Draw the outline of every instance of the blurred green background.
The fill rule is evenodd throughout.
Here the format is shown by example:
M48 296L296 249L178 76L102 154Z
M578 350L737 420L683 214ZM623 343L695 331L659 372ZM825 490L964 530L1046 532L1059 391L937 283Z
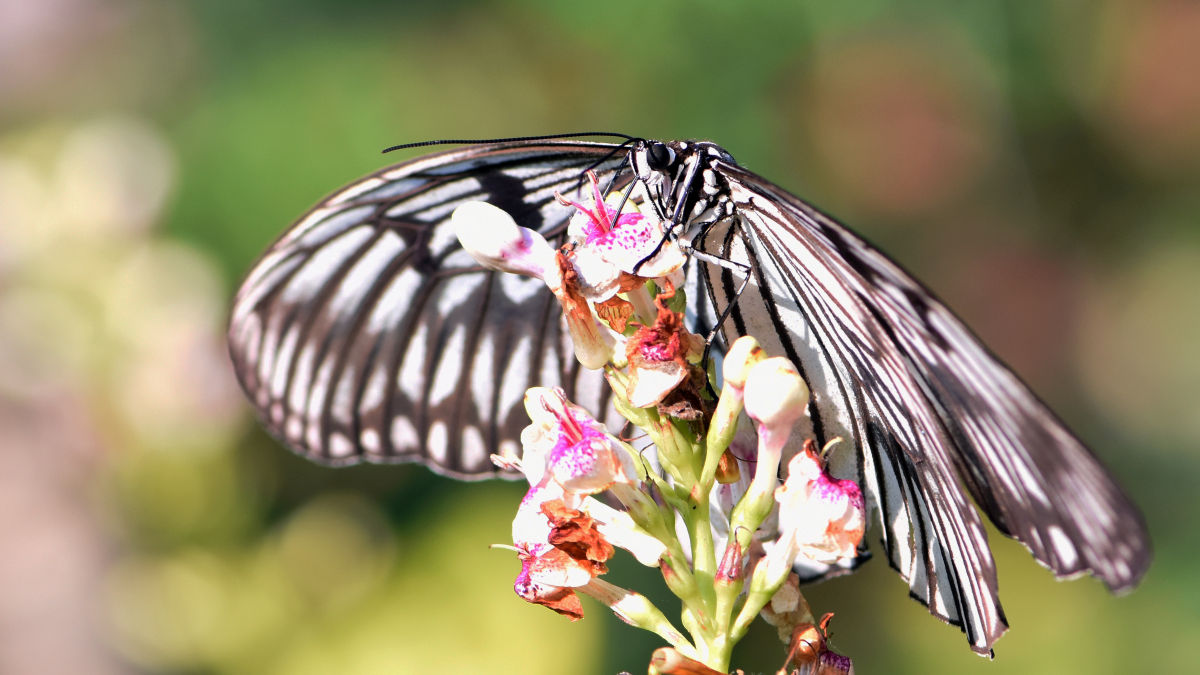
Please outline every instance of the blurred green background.
M222 338L226 308L241 274L278 233L322 195L392 160L377 153L390 144L444 137L486 137L600 129L663 138L708 138L722 143L746 166L837 214L902 261L940 294L1083 435L1147 511L1157 559L1136 593L1112 599L1094 579L1058 584L1017 545L993 536L1010 630L991 664L971 654L961 633L929 617L882 560L809 592L815 612L836 611L834 646L855 658L860 673L1195 672L1200 592L1197 574L1200 460L1200 4L1193 2L719 2L714 0L445 2L0 0L0 548L0 673L638 673L657 643L588 603L586 620L574 625L511 594L517 561L487 544L507 541L520 484L454 484L413 466L326 470L295 458L260 432L232 380ZM749 671L772 672L782 663L783 648L766 627L752 634L734 662ZM648 591L662 583L623 558L610 579Z

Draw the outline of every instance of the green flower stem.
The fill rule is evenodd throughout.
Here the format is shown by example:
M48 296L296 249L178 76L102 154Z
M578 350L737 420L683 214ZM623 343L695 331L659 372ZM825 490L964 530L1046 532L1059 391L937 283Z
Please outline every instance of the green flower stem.
M677 486L691 486L697 484L698 477L692 461L695 455L693 451L694 442L685 437L669 419L664 419L655 414L658 418L652 429L648 429L659 450L659 459L664 469L669 471Z
M717 637L709 646L709 650L708 659L705 664L709 667L722 673L728 672L734 646L736 645L736 641L729 639L727 633L721 632Z
M704 462L703 448L701 444L703 437L693 425L689 422L672 418L667 418L670 423L670 431L677 448L690 459L688 468L693 473L698 473Z
M693 501L693 508L686 514L685 521L692 539L692 556L694 572L699 588L699 593L702 604L701 609L709 616L714 616L716 605L716 597L714 585L716 565L712 533L709 521L709 505L708 492L699 494L699 499Z
M672 484L657 476L651 475L649 480L659 492L665 504L661 509L663 519L671 523L675 522L675 512L683 513L689 510L688 505L689 495L678 486Z
M660 506L652 499L638 488L622 485L613 487L612 492L625 507L630 516L636 524L669 547L673 541L677 547L679 543Z
M728 634L730 640L735 643L745 636L751 624L783 584L787 577L786 573L777 579L770 579L766 577L768 570L764 559L760 560L751 574L750 587L744 602L732 627Z
M713 647L714 661L719 662L719 668L727 667L733 646L745 635L750 623L782 583L782 580L772 588L764 590L760 585L766 581L758 579L765 571L764 566L760 565L755 568L756 577L745 602L737 609L737 600L745 584L741 578L719 579L714 582L714 591L716 598L715 614L717 619L716 631L719 636L720 648ZM727 547L736 547L735 551L729 551L726 555L735 555L742 559L747 555L755 532L769 514L774 504L774 491L763 487L762 481L752 481L750 488L733 510ZM736 610L738 614L731 627L730 622Z
M749 545L754 533L769 514L774 504L774 493L772 489L766 489L757 481L752 481L750 488L734 508L730 523L731 540L736 539L744 552Z
M675 480L677 484L692 485L696 483L695 471L690 465L691 447L694 443L681 433L670 420L663 418L655 408L636 408L629 404L626 394L627 378L621 373L610 368L606 373L614 391L614 406L620 414L646 432L657 447L659 463ZM690 452L684 452L680 441L684 442Z
M696 654L693 658L707 663L711 644L705 638L711 631L711 622L706 627L706 623L693 607L685 605L681 614L681 620L686 630L692 635L696 648Z
M669 590L680 599L684 606L693 605L701 602L698 587L695 578L687 564L686 559L681 552L668 551L660 563L660 568Z

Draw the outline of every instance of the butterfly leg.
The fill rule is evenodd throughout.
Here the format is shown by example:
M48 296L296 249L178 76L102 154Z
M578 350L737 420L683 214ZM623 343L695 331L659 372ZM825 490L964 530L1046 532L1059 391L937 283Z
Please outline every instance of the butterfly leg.
M689 243L680 241L680 245L684 252L691 258L698 261L719 266L724 269L739 273L744 277L734 294L732 301L728 303L706 336L704 357L707 359L712 344L725 320L729 317L734 306L749 282L751 275L751 266L710 254L692 247ZM716 222L702 224L702 232Z

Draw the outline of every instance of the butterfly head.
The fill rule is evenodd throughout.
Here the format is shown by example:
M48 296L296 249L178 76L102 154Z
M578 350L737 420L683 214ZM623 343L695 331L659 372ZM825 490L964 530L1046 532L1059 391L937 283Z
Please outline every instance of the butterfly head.
M630 163L636 179L643 183L651 195L656 196L660 210L675 223L688 220L718 204L724 192L718 166L735 164L733 157L718 145L705 141L673 141L641 140L636 142L630 153Z
M657 177L678 178L692 166L705 166L713 160L731 164L735 163L733 157L721 147L713 143L705 141L673 141L641 140L636 142L631 151L631 161L634 172L639 180L652 181Z

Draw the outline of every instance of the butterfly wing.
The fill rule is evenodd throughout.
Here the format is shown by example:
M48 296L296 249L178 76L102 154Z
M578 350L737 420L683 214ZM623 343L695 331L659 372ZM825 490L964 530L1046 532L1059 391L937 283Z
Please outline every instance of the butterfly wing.
M795 360L813 389L812 432L820 439L839 437L853 442L856 453L834 453L834 473L856 476L880 517L883 544L890 561L934 615L962 627L975 650L985 654L1007 627L997 594L995 569L982 523L966 496L968 492L1000 530L1024 543L1038 560L1062 577L1090 571L1114 591L1129 589L1140 579L1150 561L1148 536L1141 515L1091 454L1008 368L1001 364L949 310L891 260L818 210L740 167L724 165L738 217L710 229L692 245L707 252L751 266L751 282L730 312L731 330L752 335ZM733 269L709 267L707 279L712 305L724 309L740 281Z
M253 267L235 297L229 332L230 353L239 381L271 433L303 457L339 466L359 462L422 462L441 474L469 480L497 475L489 453L515 449L521 428L528 423L520 403L527 387L562 385L572 399L592 410L608 410L606 386L599 372L580 369L560 322L558 303L539 280L483 270L459 245L449 221L454 208L467 201L485 200L506 210L522 225L552 236L561 231L572 210L555 201L555 192L576 198L584 170L593 167L603 181L616 175L626 154L610 144L542 141L488 144L431 155L390 167L357 181L318 204L282 235Z

